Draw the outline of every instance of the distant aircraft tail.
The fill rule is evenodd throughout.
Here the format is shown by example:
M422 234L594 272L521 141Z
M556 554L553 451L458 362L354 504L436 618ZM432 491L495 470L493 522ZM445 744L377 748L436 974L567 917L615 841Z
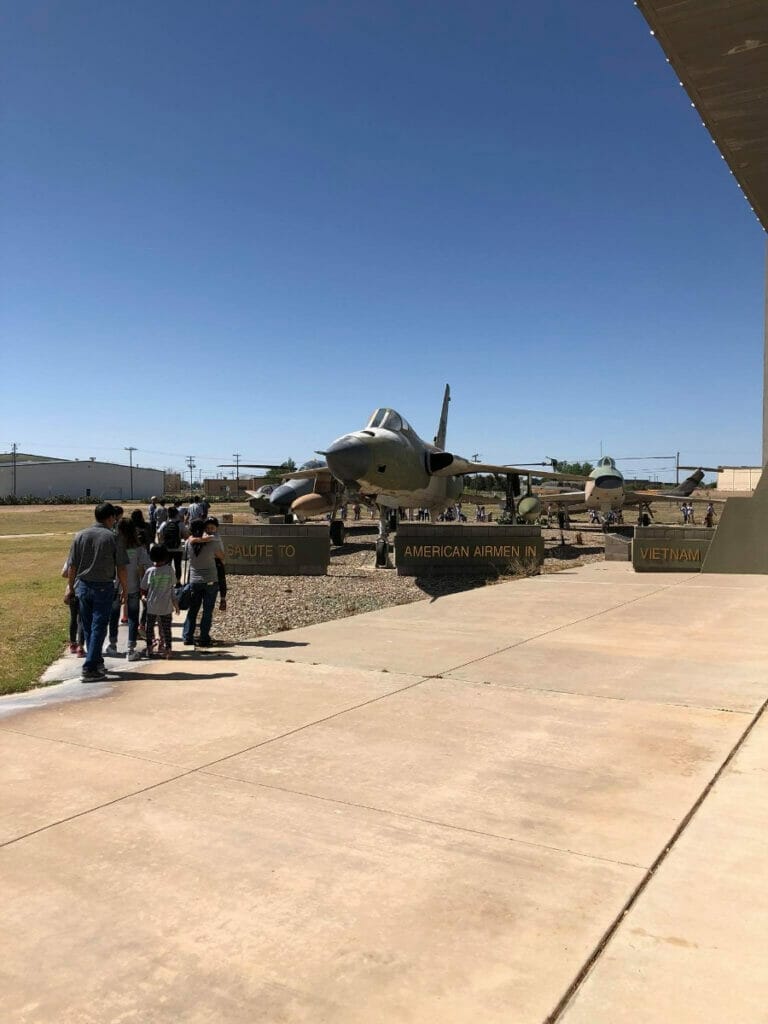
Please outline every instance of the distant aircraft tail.
M446 384L440 419L438 427L437 433L434 439L434 444L437 449L445 450L447 427L448 409L450 400L450 386Z
M677 487L666 493L670 496L681 497L689 497L700 484L703 479L705 474L703 469L698 469L681 483Z

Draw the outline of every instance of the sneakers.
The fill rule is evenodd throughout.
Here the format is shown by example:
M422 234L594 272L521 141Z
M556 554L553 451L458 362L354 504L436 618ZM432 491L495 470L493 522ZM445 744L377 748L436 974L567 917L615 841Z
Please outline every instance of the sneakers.
M84 658L86 654L85 649L81 646L83 645L77 645L76 649L76 653L78 657Z
M127 624L128 622L128 618L124 616L120 619L120 623L123 624Z
M133 662L138 661L142 659L142 654L141 650L133 649L128 652L127 657L127 661Z
M94 682L101 681L107 678L106 670L100 669L93 669L89 670L83 669L81 676L81 682Z
M118 656L118 649L116 643L110 642L106 648L105 647L104 654L107 656Z
M79 653L78 652L78 647L77 643L73 642L72 641L69 645L69 649L70 653L75 654Z

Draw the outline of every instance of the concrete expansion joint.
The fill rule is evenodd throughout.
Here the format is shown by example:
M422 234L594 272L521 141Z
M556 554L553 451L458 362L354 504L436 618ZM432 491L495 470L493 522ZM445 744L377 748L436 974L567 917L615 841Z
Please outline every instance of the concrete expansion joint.
M649 594L642 594L621 602L609 608L600 610L578 619L551 628L535 635L505 646L461 664L452 666L444 670L445 673L453 672L479 663L498 654L518 648L561 631L640 602L656 595L658 591L681 585L688 581L684 579L661 587Z
M350 712L373 704L421 685L426 679L420 676L413 682L390 692L365 701L262 741L208 762L183 770L171 777L127 793L62 818L0 843L0 849L9 846L90 814L175 782L196 773L207 774L206 770L233 758L302 732L312 727L332 720ZM171 762L159 762L118 751L106 750L66 740L55 739L50 741L141 761L175 767ZM37 739L49 739L24 733L18 733ZM210 773L212 777L222 778L214 773ZM5 730L11 732L16 730Z
M544 1019L543 1024L557 1024L617 931L623 920L634 906L675 846L716 784L744 744L764 714L768 705L767 698L759 708L724 760L681 821L629 898L602 936L592 953L585 962L559 1002L550 1015Z
M565 690L533 686L515 685L514 690L521 693L532 693L545 697L557 698L562 696L581 697L592 700L606 700L614 702L647 706L683 708L689 710L700 711L723 712L736 715L751 716L754 712L750 710L744 710L736 708L718 707L698 703L692 704L681 701L663 700L654 700L603 693L586 692L578 690ZM450 680L459 683L481 684L485 686L505 688L505 684L481 679L472 679L456 678L448 676ZM444 678L440 676L428 678Z
M43 736L30 732L3 726L0 734L9 733L42 742L55 743L97 753L103 753L110 756L121 757L139 761L143 763L152 764L164 767L178 768L182 770L185 767L174 762L162 760L124 751L109 749L64 738Z
M202 768L196 770L215 779L235 782L255 788L278 792L339 806L347 807L432 826L454 832L486 838L566 855L594 862L604 863L642 870L646 869L647 865L596 855L565 847L522 839L515 836L506 835L475 829L465 826L369 804L350 801L292 788L230 776L221 775Z
M57 827L79 819L98 811L118 804L126 800L160 788L195 773L199 769L191 768L171 777L119 796L115 798L57 820L0 843L0 849L14 845L24 840L53 829Z

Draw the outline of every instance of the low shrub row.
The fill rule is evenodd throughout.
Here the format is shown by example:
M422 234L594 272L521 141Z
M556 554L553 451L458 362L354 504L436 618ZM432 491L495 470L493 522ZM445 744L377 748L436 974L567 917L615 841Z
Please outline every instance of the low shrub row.
M37 505L95 505L105 500L109 500L123 504L139 505L147 504L147 499L109 498L103 498L99 496L79 497L74 497L67 495L53 495L44 498L32 495L10 495L0 496L0 506ZM240 500L245 501L245 498L239 499L223 496L211 496L206 499L210 504L231 503ZM162 497L166 504L189 504L189 498L170 495Z

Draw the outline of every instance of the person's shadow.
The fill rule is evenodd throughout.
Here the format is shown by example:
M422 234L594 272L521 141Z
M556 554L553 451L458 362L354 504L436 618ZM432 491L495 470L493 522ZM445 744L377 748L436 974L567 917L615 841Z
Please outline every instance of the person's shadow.
M284 648L289 648L303 646L309 646L308 642L276 640L265 639L263 640L252 640L236 642L234 645L241 647Z
M120 674L119 678L103 680L105 682L144 681L150 680L167 681L206 680L229 678L236 678L238 673L230 672L196 673L173 670L169 672L152 674L124 672Z

